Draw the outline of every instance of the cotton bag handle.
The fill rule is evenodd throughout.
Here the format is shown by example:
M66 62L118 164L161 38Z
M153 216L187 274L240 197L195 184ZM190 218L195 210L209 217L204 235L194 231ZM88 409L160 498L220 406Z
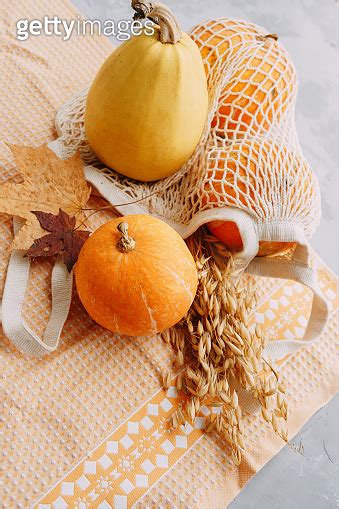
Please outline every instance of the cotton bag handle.
M7 270L2 301L0 301L0 319L2 323L4 333L9 340L23 353L30 356L41 357L55 351L59 344L60 336L69 312L72 295L73 277L68 272L66 267L59 258L52 269L51 284L52 301L51 306L51 314L42 338L32 331L22 318L23 306L28 285L30 268L30 261L21 250L12 250ZM110 203L128 204L129 200L120 190L113 190L108 193L103 193ZM99 173L92 167L86 167L86 179L90 182L94 179L97 187L101 187ZM139 206L130 204L126 213L150 213L145 209ZM18 218L13 218L14 233L18 231L22 224ZM61 148L55 143L51 143L53 149L59 156L63 155L56 149Z
M29 278L30 263L29 259L24 257L24 252L17 250L13 250L11 254L8 266L4 290L2 301L0 305L1 313L1 319L4 332L7 337L21 352L30 356L41 357L54 351L58 347L60 336L70 308L72 293L72 274L69 274L65 266L59 258L53 267L51 281L51 291L52 295L51 314L42 339L37 336L29 327L22 318L22 310ZM21 224L16 217L13 221L15 233L19 228Z
M316 270L302 262L295 259L288 260L278 259L267 259L264 261L259 258L254 258L250 263L246 270L249 274L265 277L269 277L280 278L295 281L304 285L310 289L313 293L313 300L309 319L303 339L293 340L279 340L269 343L266 349L266 353L270 355L273 360L281 359L287 355L292 353L303 346L312 344L318 339L325 327L328 317L329 311L327 302L324 298L318 284ZM300 246L301 249L307 249L306 246Z

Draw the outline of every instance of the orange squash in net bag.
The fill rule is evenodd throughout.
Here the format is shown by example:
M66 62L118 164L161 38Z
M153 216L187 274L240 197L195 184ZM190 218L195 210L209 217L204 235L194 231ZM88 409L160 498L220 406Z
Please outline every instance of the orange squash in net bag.
M224 66L225 62L229 61L233 54L238 53L244 46L248 42L252 42L254 38L253 27L255 26L243 22L226 18L220 18L218 19L212 19L197 25L191 30L191 36L198 46L200 50L204 63L206 72L211 82L212 74L215 74L216 69L220 69Z
M206 72L209 78L210 87L217 87L218 80L222 79L222 85L219 91L217 110L210 126L218 137L230 141L240 140L246 136L258 136L279 123L295 99L297 87L297 80L294 67L285 50L277 43L275 35L265 33L265 31L250 23L224 18L200 23L192 30L192 36L199 47L203 57ZM239 197L241 205L248 201L252 201L250 208L254 208L253 193L256 179L260 178L256 159L248 161L248 147L232 145L233 156L237 149L244 150L242 164L225 161L225 153L220 152L221 160L214 187L218 194L225 193L225 198L219 206L237 196L237 202L232 206L239 206ZM208 225L212 233L223 242L231 251L240 251L244 248L238 226L233 222L214 221ZM291 247L293 243L260 241L258 256L265 256L283 252ZM229 187L224 179L224 164L228 165L228 172L237 170L239 179ZM246 163L251 163L252 174L246 176L252 179L253 186L244 186ZM214 201L213 195L203 198L203 202ZM279 169L274 169L283 175L284 169L280 163Z
M232 252L240 252L243 248L243 244L239 230L236 224L231 221L213 221L208 224L208 227L212 234L217 238ZM281 242L259 241L259 248L256 256L265 256L282 255L294 246L294 243L290 242Z
M163 331L180 321L189 309L195 296L198 280L195 262L185 243L175 230L159 219L145 215L132 215L114 219L103 225L91 235L82 248L75 268L76 285L81 302L91 317L102 326L114 332L131 336L147 336Z
M254 135L262 129L268 129L273 122L280 120L290 103L294 87L294 79L293 68L286 67L287 63L282 57L281 47L276 45L275 41L265 43L275 48L268 49L265 45L256 49L251 56L244 58L244 67L232 76L231 80L225 85L222 91L218 113L214 118L212 123L219 135L224 136L228 139L238 139L243 134L249 131Z
M224 149L216 149L210 153L208 161L208 169L201 190L203 207L207 208L216 207L233 207L240 208L255 216L259 223L264 223L267 219L273 197L281 194L280 210L286 210L287 216L292 209L295 214L302 214L305 194L311 192L314 177L310 168L302 156L294 153L285 146L270 142L266 140L262 142L248 140L232 144ZM242 242L239 231L234 223L214 221L208 224L211 232L231 250L238 251L242 249ZM293 246L294 242L276 242L260 241L258 255L264 256L287 250ZM285 192L281 193L282 188Z
M248 23L223 18L219 20L212 20L196 26L192 32L192 36L199 47L203 57L206 71L216 80L221 71L226 72L226 78L219 97L217 113L212 121L212 126L219 136L229 139L238 139L248 133L254 135L263 129L267 129L273 124L280 120L295 97L297 80L295 69L288 55L281 45L277 43L275 35L260 32L256 26Z

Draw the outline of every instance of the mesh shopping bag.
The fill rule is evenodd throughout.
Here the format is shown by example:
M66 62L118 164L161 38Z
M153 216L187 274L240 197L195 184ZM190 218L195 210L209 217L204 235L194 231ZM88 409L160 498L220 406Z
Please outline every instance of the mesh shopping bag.
M63 158L69 157L79 148L88 167L88 178L106 195L113 192L129 201L143 200L143 208L169 222L186 238L199 226L216 218L226 220L230 218L236 222L244 241L244 251L236 257L245 266L255 253L258 245L247 241L248 226L240 223L252 223L258 240L287 240L305 243L315 230L320 218L320 194L316 178L302 154L295 128L294 114L297 85L296 73L287 53L275 39L263 29L252 24L225 18L197 25L192 31L192 37L200 47L208 79L210 104L206 129L199 145L190 160L174 175L157 182L141 183L122 176L100 164L87 142L84 127L84 115L87 90L82 91L63 106L57 114L56 125L59 136L50 146Z
M257 275L295 280L310 287L314 294L310 320L305 335L304 341L317 339L326 322L327 306L319 288L308 242L320 220L320 195L317 181L300 148L295 125L295 106L297 91L296 72L288 54L274 36L262 28L247 22L223 18L202 23L192 29L191 35L200 48L207 76L209 91L209 112L204 132L199 144L189 161L175 174L160 181L147 183L134 181L115 172L98 161L87 141L84 126L84 115L88 88L81 91L62 106L56 116L57 139L48 145L58 156L65 159L79 150L86 165L85 172L87 180L113 205L120 204L122 214L148 213L161 218L173 227L186 239L202 225L214 221L232 221L237 225L244 249L234 255L236 268ZM293 246L280 256L256 258L260 241L290 242ZM301 346L303 341L287 340L270 345L272 355L284 355Z

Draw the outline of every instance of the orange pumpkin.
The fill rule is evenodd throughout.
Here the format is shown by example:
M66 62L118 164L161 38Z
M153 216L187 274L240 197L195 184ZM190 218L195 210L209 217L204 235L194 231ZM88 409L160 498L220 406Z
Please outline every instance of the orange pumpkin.
M249 131L254 135L260 130L269 128L272 123L280 120L283 116L295 95L297 79L294 67L285 51L269 33L266 37L259 33L257 28L253 25L226 19L212 20L205 25L198 25L192 32L193 38L199 47L204 59L206 71L213 69L212 76L216 71L216 66L221 67L227 63L232 67L232 59L237 58L236 71L232 73L221 91L219 102L219 109L212 122L212 127L216 128L218 135L230 139L238 139Z
M76 285L81 302L91 317L102 326L114 332L131 336L148 336L165 330L180 321L190 308L196 293L198 280L196 267L192 256L185 243L176 231L159 219L144 215L132 215L114 219L103 225L91 235L82 248L75 268Z
M303 189L307 192L308 179L304 179L304 175L310 175L311 171L306 162L291 152L284 146L272 145L265 141L260 144L255 141L245 141L231 144L227 149L220 149L209 159L207 173L202 192L202 200L204 205L241 207L255 213L261 218L265 217L261 192L266 192L276 187L283 176L283 185L288 186L294 186L290 189ZM228 221L214 221L208 224L210 231L232 251L242 251L243 245L239 231L235 223ZM295 244L290 242L276 242L260 241L259 246L258 256L267 256L283 252L291 248ZM293 174L286 174L285 166L293 168Z
M211 78L217 68L221 68L235 53L244 48L247 43L253 42L258 34L254 29L254 25L226 18L221 18L217 19L211 19L205 22L200 23L193 28L191 32L191 36L198 46L200 50L204 63L207 76Z

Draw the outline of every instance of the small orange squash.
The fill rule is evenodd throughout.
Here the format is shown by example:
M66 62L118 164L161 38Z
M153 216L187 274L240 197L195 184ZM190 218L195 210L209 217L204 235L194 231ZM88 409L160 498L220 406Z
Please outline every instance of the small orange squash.
M191 306L196 293L198 280L196 267L192 256L185 243L176 231L160 219L145 215L132 215L121 218L117 218L103 225L91 235L82 248L75 268L76 285L81 302L91 317L102 326L114 332L130 336L148 336L165 330L180 321Z
M248 43L253 43L257 34L254 29L255 25L228 18L218 18L201 22L194 27L191 32L191 36L198 46L200 50L204 63L207 76L212 76L216 70L222 68L226 62L233 58L234 55L245 49Z
M209 160L205 182L203 186L203 204L212 204L219 207L240 207L261 217L265 217L264 196L260 193L264 193L267 199L267 189L277 188L279 181L283 178L281 185L295 189L303 189L307 194L309 181L304 175L310 175L311 171L306 161L294 155L284 146L279 146L265 141L260 144L256 141L244 141L231 144L227 149L220 150L217 155ZM230 221L212 221L208 225L211 232L233 252L241 251L243 247L242 240L237 225ZM257 256L265 256L281 254L294 246L294 242L280 242L260 241ZM292 173L285 173L285 165L294 169ZM290 191L292 201L299 199Z
M273 123L281 120L294 98L297 85L296 71L288 55L282 46L276 42L277 36L273 34L264 35L252 24L224 18L219 20L211 20L194 28L192 32L192 37L200 49L204 62L207 75L213 75L227 63L231 71L235 58L237 61L236 70L230 73L229 77L222 89L219 99L219 109L212 122L212 128L216 129L218 135L229 139L239 139L250 131L253 135L262 130L267 130Z
M208 227L212 234L226 246L229 251L234 252L240 252L244 248L239 230L236 224L231 221L213 221L208 224ZM263 241L259 241L259 248L256 256L266 256L281 255L290 250L294 246L294 242L283 242Z

